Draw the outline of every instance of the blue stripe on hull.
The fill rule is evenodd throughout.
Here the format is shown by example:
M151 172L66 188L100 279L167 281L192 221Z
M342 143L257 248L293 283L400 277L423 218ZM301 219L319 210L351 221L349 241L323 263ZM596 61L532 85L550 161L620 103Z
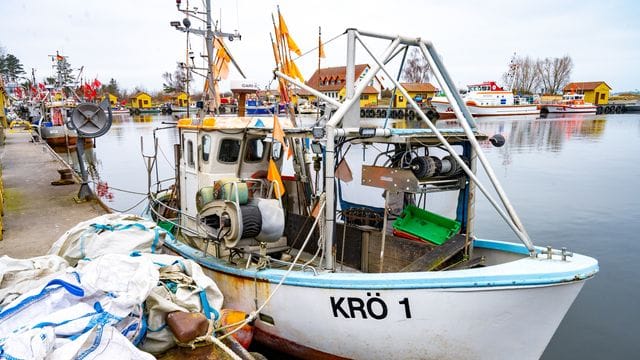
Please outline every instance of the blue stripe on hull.
M589 258L582 268L573 268L562 271L545 273L505 274L478 275L474 269L439 272L389 273L323 273L316 275L310 272L293 271L284 282L285 285L318 288L383 290L404 289L480 288L525 286L540 286L557 284L588 279L598 272L598 264L594 259ZM226 262L212 256L203 256L202 252L176 240L168 240L164 245L172 250L185 257L193 260L210 270L240 277L267 281L273 283L278 283L286 271L282 270L269 269L258 271L251 269L242 269L226 265ZM475 247L526 255L528 252L525 246L519 244L488 240L477 240L473 243Z

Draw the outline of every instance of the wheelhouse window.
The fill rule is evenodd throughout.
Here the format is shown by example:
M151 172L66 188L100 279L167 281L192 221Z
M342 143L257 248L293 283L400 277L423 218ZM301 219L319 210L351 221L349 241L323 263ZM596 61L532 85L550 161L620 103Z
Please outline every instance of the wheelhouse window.
M235 139L223 139L220 143L219 151L218 156L218 161L225 163L234 163L238 161L240 150L240 141Z
M209 160L211 149L211 137L208 135L203 135L201 139L202 147L201 151L202 151L201 157L204 162L208 162Z
M266 152L267 145L264 139L258 138L249 139L246 143L246 148L244 160L246 162L258 162L262 160Z
M194 155L193 149L194 149L192 140L187 140L187 162L188 166L193 167L195 166Z

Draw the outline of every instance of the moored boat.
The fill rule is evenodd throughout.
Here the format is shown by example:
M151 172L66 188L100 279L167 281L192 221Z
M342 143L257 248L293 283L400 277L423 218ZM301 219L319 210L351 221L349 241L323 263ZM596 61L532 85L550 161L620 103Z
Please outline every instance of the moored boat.
M354 65L357 38L377 63L357 82L349 78L343 104L309 87L280 70L274 73L281 79L309 91L333 108L323 127L306 127L293 117L223 117L180 120L176 180L171 188L150 196L153 217L177 236L164 244L169 250L198 262L216 282L225 296L225 307L249 312L246 322L255 321L256 340L303 358L411 358L538 359L586 280L598 273L597 260L561 249L535 247L496 178L478 142L488 138L475 129L472 117L457 93L432 44L418 38L388 36L348 29L348 66ZM439 130L383 65L392 60L400 46L418 46L447 96L460 127ZM381 69L393 81L426 128L381 127L360 123L356 104L367 85ZM477 239L474 229L476 192L484 194L523 244ZM391 41L382 56L374 57L364 40L372 38ZM475 175L478 164L483 167L502 204L491 195ZM343 197L343 187L345 192L365 192L369 201L359 204ZM294 176L279 176L290 152ZM553 303L543 314L535 312L542 301ZM348 164L362 164L358 171L351 172Z
M468 109L473 116L500 116L523 115L539 115L540 111L537 105L528 103L521 98L517 102L511 91L506 91L493 81L489 81L478 84L468 85L468 91L462 97ZM431 100L432 105L443 118L454 118L455 115L446 96L438 95Z
M541 113L590 113L595 114L597 110L597 106L590 103L584 101L584 95L582 94L570 93L572 94L564 94L559 102L550 104L541 104Z

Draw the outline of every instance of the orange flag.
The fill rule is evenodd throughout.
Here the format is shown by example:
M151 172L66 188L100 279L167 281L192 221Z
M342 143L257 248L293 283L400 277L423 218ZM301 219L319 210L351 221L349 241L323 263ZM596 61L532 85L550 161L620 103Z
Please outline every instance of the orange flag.
M288 28L281 14L279 12L279 28L280 32L285 39L286 37L287 44L289 48L289 50L294 52L299 56L303 55L301 51L289 33Z
M319 58L323 58L327 57L325 56L324 47L321 38L321 31L319 27L319 35L318 40L319 44L318 48L319 52Z
M282 145L284 147L286 143L285 144L284 136L284 132L281 127L278 117L274 114L273 125L273 139L279 141Z
M275 163L273 159L269 159L269 165L267 174L267 178L271 183L275 182L275 187L274 191L275 195L278 199L285 193L285 188L282 182L279 172Z
M303 83L304 83L304 79L300 71L297 66L293 60L292 59L289 63L290 76L293 77L297 78Z

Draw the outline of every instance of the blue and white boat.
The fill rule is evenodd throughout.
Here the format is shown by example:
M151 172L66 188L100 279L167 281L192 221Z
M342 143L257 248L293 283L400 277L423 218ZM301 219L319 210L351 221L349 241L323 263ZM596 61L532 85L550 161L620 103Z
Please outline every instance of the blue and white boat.
M255 321L255 340L302 358L417 359L539 359L582 286L599 271L597 260L562 249L534 246L478 144L488 138L476 130L472 117L459 95L432 44L419 38L389 36L349 29L346 33L348 45L347 67L354 67L357 39L375 62L359 82L348 81L346 99L341 103L277 71L275 75L314 94L332 108L322 127L303 127L292 119L222 117L179 120L180 144L176 186L151 195L153 216L161 225L174 231L176 237L164 244L170 251L199 262L224 294L224 307L249 312L248 322ZM398 70L390 71L384 66L405 47L417 47L429 63L458 120L459 128L439 129L397 81L393 81L421 120L421 128L383 127L360 123L358 101L366 86L380 70L392 81ZM522 243L514 243L477 238L474 229L476 196L485 195ZM368 43L369 39L390 41L381 56L374 56ZM484 168L498 199L476 177L477 166ZM367 202L347 201L344 196L358 191L367 194ZM292 163L288 163L285 146L292 148ZM294 175L279 177L287 166ZM561 243L563 239L543 239L547 243ZM281 127L286 144L279 143ZM383 205L375 203L383 196Z

